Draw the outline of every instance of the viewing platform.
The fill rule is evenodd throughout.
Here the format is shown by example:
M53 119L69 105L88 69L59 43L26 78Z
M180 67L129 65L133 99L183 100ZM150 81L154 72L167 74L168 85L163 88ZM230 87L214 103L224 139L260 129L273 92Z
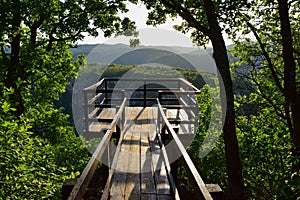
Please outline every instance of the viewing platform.
M199 112L195 94L199 94L199 90L183 78L163 79L150 78L140 79L124 79L106 78L83 90L84 102L84 131L83 136L87 141L96 138L100 141L91 158L84 170L71 187L71 191L66 199L91 199L86 193L87 189L93 186L91 180L96 178L95 172L99 164L106 165L107 178L104 189L99 196L103 199L146 199L186 199L178 189L178 166L183 165L196 197L207 200L212 199L222 199L222 192L219 186L215 184L205 184L185 149L192 143L199 121L198 117Z

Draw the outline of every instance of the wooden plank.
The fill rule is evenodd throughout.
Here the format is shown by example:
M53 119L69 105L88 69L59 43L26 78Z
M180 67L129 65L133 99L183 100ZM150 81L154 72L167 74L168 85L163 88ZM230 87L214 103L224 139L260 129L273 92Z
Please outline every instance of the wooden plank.
M173 120L180 120L179 114L179 110L177 109L170 109L172 110L167 110L167 118Z
M122 142L123 142L124 137L124 133L122 130L120 137L113 160L111 165L109 169L109 176L108 176L106 184L102 195L101 200L107 200L109 197L110 189L112 185L113 179L115 172L116 168L119 158L121 147Z
M110 192L111 198L112 199L124 199L125 195L125 190L127 175L128 166L130 154L130 147L131 135L126 133L122 142L121 149L119 155L118 163L117 164L116 169L113 180Z
M109 124L97 123L92 123L89 127L89 132L98 132L99 136L101 134L99 133L103 130L101 129L107 129L111 126Z
M115 194L109 198L111 199L109 200L124 200L124 196L123 195L119 195Z
M130 152L128 168L125 189L125 199L139 199L140 191L140 138L139 134L133 133L131 133Z
M167 175L166 168L160 148L156 140L153 140L153 138L150 138L150 143L152 155L152 161L154 174L155 180L156 190L157 194L170 194L170 186Z
M178 105L163 105L164 108L173 109L189 109L189 110L197 108L196 106L192 106Z
M152 163L152 153L150 148L149 139L149 134L152 133L151 126L151 118L152 108L145 108L142 116L140 117L145 121L142 125L142 130L145 132L141 132L141 194L145 194L144 197L144 198L149 199L153 198L156 199L156 191L154 177L154 173ZM151 195L150 196L146 195L147 194Z
M160 135L157 136L158 141L160 144L162 153L164 160L165 161L167 166L166 168L169 178L172 194L175 200L180 200L178 189L177 189L175 181L173 175L171 173L170 163L169 161L165 147L163 143Z
M156 114L154 114L156 109L156 107L148 107L147 109L146 107L145 118L147 119L143 125L143 131L148 132L148 136L151 135L155 134L156 132L156 125L157 111Z
M88 104L92 104L96 102L95 101L104 93L99 93L96 95L88 101Z
M143 111L143 107L131 107L129 114L130 116L129 115L130 120L128 120L129 126L127 131L130 132L137 132L141 131L142 128L141 127L142 124L138 124L137 122L138 118L142 115Z
M135 120L138 114L142 108L140 107L129 107L129 112L128 110L129 117L128 115L129 119L130 120Z
M90 113L88 118L94 118L94 117L99 110L101 108L98 108L100 107L96 108Z
M153 175L154 175L152 164L152 156L149 144L148 137L141 137L141 193L143 194L147 193L156 194L155 184Z
M95 132L99 131L99 133L102 129L106 129L110 126L105 125L104 123L98 122L100 117L98 116L102 116L107 122L107 117L108 117L110 112L113 112L111 108L108 108L108 109L101 110L103 111L97 116L99 117L93 118L89 118L88 121L91 122L91 123L87 132ZM110 118L109 123L111 123L114 117L115 112L109 115L113 116ZM93 114L94 115L97 113L95 112L96 110L98 111L96 107Z
M173 200L173 197L170 195L162 194L158 194L157 197L158 200Z
M129 195L126 195L124 199L127 200L140 200L140 194L133 194Z
M135 132L139 130L136 130L137 126L136 127L136 123L135 121L139 114L142 108L140 107L130 107L130 109L128 111L127 119L128 125L127 130L128 128L127 132Z
M157 195L156 194L148 193L141 193L141 200L156 200L157 199Z
M113 118L115 114L115 109L111 108L106 108L104 109L103 109L101 113L95 118L98 119L106 119L110 118L108 119L113 119Z

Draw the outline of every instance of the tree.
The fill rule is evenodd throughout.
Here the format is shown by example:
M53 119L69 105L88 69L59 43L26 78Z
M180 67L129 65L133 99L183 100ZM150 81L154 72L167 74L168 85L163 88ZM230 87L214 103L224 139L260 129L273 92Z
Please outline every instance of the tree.
M257 1L250 4L246 5L239 12L233 11L236 15L237 22L231 24L232 31L242 33L240 38L236 38L236 46L233 52L235 58L239 60L235 71L244 85L247 85L252 95L245 97L239 97L236 99L244 99L243 103L247 102L248 104L255 105L253 115L238 117L238 126L240 130L244 130L243 137L241 137L241 145L243 146L245 140L248 146L264 152L263 156L259 155L259 152L253 153L250 158L248 149L244 154L244 150L241 151L245 164L244 176L247 184L253 194L267 198L288 198L295 199L299 197L300 192L298 186L300 182L299 169L299 155L297 155L297 141L299 136L298 132L294 132L299 124L299 118L297 108L299 101L299 76L300 72L299 63L299 25L298 21L299 11L299 1L286 1L282 2L276 1ZM264 190L256 188L260 183L251 186L251 182L256 182L254 174L258 177L263 175L265 178L263 183ZM263 172L252 172L248 166L254 165L258 168L264 168L265 163L270 163L268 169ZM257 142L251 142L247 137L247 134ZM255 41L249 39L251 35L255 37ZM265 146L258 146L259 143ZM256 160L251 164L251 160Z
M85 63L83 55L74 61L69 50L79 40L83 39L85 33L97 37L99 29L107 36L134 28L134 23L127 18L122 19L117 16L118 12L127 12L124 1L114 0L110 1L92 0L41 0L37 1L25 0L0 1L0 139L1 143L0 152L0 181L2 186L0 190L0 197L14 199L24 198L43 199L56 199L60 196L59 191L65 178L74 178L83 168L86 163L88 154L80 139L75 137L74 128L68 124L68 116L62 113L63 108L55 108L53 101L59 99L59 94L63 93L70 79L76 77L78 69Z
M225 43L222 34L222 30L219 23L222 18L220 13L222 13L222 3L219 1L216 2L211 0L195 1L186 0L188 1L175 1L163 0L159 1L155 0L144 0L145 4L150 11L148 23L154 25L162 23L166 21L166 15L173 17L180 16L184 21L181 25L176 27L176 29L184 33L188 31L192 30L192 36L195 42L200 45L204 45L210 40L212 43L214 52L213 54L220 76L220 83L225 83L220 86L221 93L221 97L223 105L223 114L225 117L225 122L223 128L226 157L227 169L230 192L230 199L245 199L245 194L242 173L242 167L239 154L238 144L235 127L235 120L234 101L229 63Z
M272 94L271 89L260 87L262 94L275 109L278 115L285 120L291 135L293 146L292 151L295 159L295 163L293 167L294 171L300 171L300 158L299 154L300 146L300 118L299 114L300 110L300 94L297 88L297 79L299 71L296 61L300 58L298 53L299 45L297 42L292 42L298 40L299 32L297 29L297 17L299 14L299 1L260 1L250 4L245 4L241 7L247 8L248 12L235 12L235 18L239 18L238 23L232 23L232 27L235 27L239 30L233 30L234 33L242 30L246 38L251 32L254 36L257 43L247 40L242 42L243 47L248 46L247 50L249 59L252 56L261 58L263 63L256 63L248 59L247 64L259 65L264 64L269 71L269 76L275 84L277 97ZM278 98L276 106L271 100L273 98ZM261 50L250 50L251 46L255 47ZM237 56L245 58L245 56L237 52ZM255 85L264 85L256 81ZM238 51L242 52L240 47ZM259 70L264 71L264 69ZM284 105L284 107L279 106Z
M289 10L289 6L287 0L278 0L278 7L280 18L281 26L280 31L281 29L282 45L282 50L284 65L284 89L285 99L287 106L291 112L292 125L290 129L294 145L295 145L293 149L293 154L296 160L294 167L293 165L293 170L300 171L300 94L297 90L296 79L296 64L294 56L293 37L292 37L290 21ZM290 115L290 113L286 113L286 115Z
M121 19L117 16L118 11L125 12L127 11L123 1L110 1L106 3L98 0L87 0L83 1L71 0L62 1L56 0L50 0L34 2L29 0L14 0L12 1L1 1L1 27L0 34L1 40L0 44L1 50L1 79L5 84L5 88L14 88L14 93L10 95L11 102L13 102L16 107L15 115L19 116L27 110L24 96L38 89L43 79L45 83L46 77L53 79L69 71L74 72L74 65L72 61L69 49L75 42L84 38L84 32L97 37L99 29L103 31L106 37L110 35L134 28L134 23L127 18ZM57 99L57 93L62 91L53 91L52 95ZM10 48L9 52L4 49ZM50 91L49 87L44 89Z

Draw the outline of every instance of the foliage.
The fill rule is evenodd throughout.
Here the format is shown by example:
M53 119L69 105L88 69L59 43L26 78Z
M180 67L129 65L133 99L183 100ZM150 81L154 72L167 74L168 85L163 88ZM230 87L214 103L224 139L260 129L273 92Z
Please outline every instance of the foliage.
M117 16L118 12L127 12L126 6L123 1L73 0L41 0L37 1L25 0L0 1L0 93L0 139L1 143L0 152L0 198L15 199L58 199L63 182L67 178L75 178L82 170L88 159L88 153L80 139L75 137L74 128L69 125L68 120L69 116L62 114L63 108L56 108L53 102L59 100L60 94L65 92L69 80L76 78L77 72L85 63L85 57L79 55L75 62L69 50L77 41L83 39L85 34L97 36L100 28L106 37L115 34L120 34L124 31L135 28L134 23L127 18L122 19Z
M107 67L102 75L102 77L121 77L126 73L134 68L136 66L127 66L115 65L111 65Z
M10 90L4 90L3 96L0 102L0 140L2 144L0 148L0 183L1 181L0 197L12 199L40 199L44 198L59 199L63 181L67 178L75 178L82 169L87 161L87 152L80 140L75 137L73 129L66 124L66 117L61 114L57 111L54 122L62 121L55 126L56 132L46 134L46 136L51 138L45 139L37 135L33 132L31 120L25 117L19 119L9 114L9 111L14 109L10 104L7 95L14 91ZM40 116L44 120L50 120L45 117ZM56 137L56 142L54 143L53 137Z
M239 147L243 164L243 173L247 194L249 199L297 199L300 195L299 185L300 181L299 173L290 171L294 160L290 151L292 146L290 142L291 138L287 127L284 122L276 113L274 108L261 103L264 99L258 94L253 93L249 96L237 96L235 104L237 110L242 109L243 105L249 103L262 106L257 106L255 114L244 115L240 115L236 117L237 129L237 135L239 139ZM195 138L188 151L194 162L205 183L216 183L220 185L226 197L228 193L228 188L225 162L224 143L219 139L210 153L206 156L202 158L199 157L201 150L203 150L202 144L204 139L207 135L207 131L211 120L211 95L213 95L213 90L206 85L201 89L201 93L197 97L199 108L200 123L198 129L198 133ZM181 177L183 183L186 177Z
M228 192L227 178L225 162L225 157L224 144L221 138L223 135L215 124L211 124L211 121L216 122L219 120L211 118L215 118L215 114L220 116L221 112L220 105L216 105L215 98L221 98L218 95L219 87L213 88L206 84L200 90L200 94L197 95L197 100L199 107L199 124L198 128L197 133L191 145L187 150L198 170L205 183L214 183L219 184L226 196ZM211 136L212 141L208 141L208 140ZM210 152L206 155L205 151L209 151ZM211 107L214 106L214 109ZM205 156L202 154L205 153Z
M286 123L282 118L277 115L275 108L262 103L262 106L258 106L256 114L247 116L237 116L238 133L242 158L244 165L243 171L248 194L251 199L257 198L262 199L296 199L300 195L299 187L295 186L300 182L299 176L300 175L291 171L294 160L290 151L292 147L290 142L291 138ZM258 104L259 105L265 99L258 94L252 93L248 99L246 96L237 97L237 108L247 102Z

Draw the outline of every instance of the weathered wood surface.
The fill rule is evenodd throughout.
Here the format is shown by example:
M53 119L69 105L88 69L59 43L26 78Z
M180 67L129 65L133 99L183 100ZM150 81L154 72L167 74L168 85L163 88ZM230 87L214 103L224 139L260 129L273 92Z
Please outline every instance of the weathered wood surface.
M130 107L126 107L125 112L127 121L124 130L124 137L120 146L120 152L116 161L115 169L109 193L110 199L179 199L178 193L172 177L170 174L170 166L159 144L159 139L156 135L156 128L158 112L157 108ZM176 109L169 109L167 112L167 119L180 120L184 117L182 113ZM100 117L111 117L115 111L111 109L104 109L100 115L103 115ZM179 130L178 132L185 132L182 126L178 126ZM181 135L180 133L177 138L175 135L176 141ZM100 125L94 126L99 129ZM171 126L168 122L166 125ZM195 173L193 168L192 173ZM186 159L185 154L184 157Z
M106 108L101 111L101 113L95 118L98 119L110 119L112 121L116 113L116 109L114 108ZM99 132L104 129L108 129L110 125L110 123L93 122L92 122L89 127L89 131L92 132Z
M77 180L77 181L69 197L67 198L70 200L77 199L81 199L84 194L86 189L90 182L98 164L102 156L106 149L107 145L108 145L111 138L113 132L112 129L119 120L122 114L123 111L124 113L126 100L125 98L117 114L115 115L113 120L108 130L98 145L92 156L81 175Z
M195 188L197 193L199 193L200 197L199 198L207 200L212 200L212 198L203 181L192 161L190 157L188 155L184 147L179 138L173 129L167 118L164 114L164 111L162 107L158 101L158 105L159 111L157 112L160 112L163 119L163 120L168 128L171 136L176 147L172 149L172 152L175 151L182 153L183 161L184 166L185 164L185 168L192 179L191 181L195 183L193 184L198 187Z
M143 199L147 200L162 199L173 199L171 194L167 171L165 165L157 140L155 138L156 133L155 120L157 117L157 108L149 108L136 107L132 108L126 108L126 114L128 117L126 130L122 144L110 192L110 199Z

